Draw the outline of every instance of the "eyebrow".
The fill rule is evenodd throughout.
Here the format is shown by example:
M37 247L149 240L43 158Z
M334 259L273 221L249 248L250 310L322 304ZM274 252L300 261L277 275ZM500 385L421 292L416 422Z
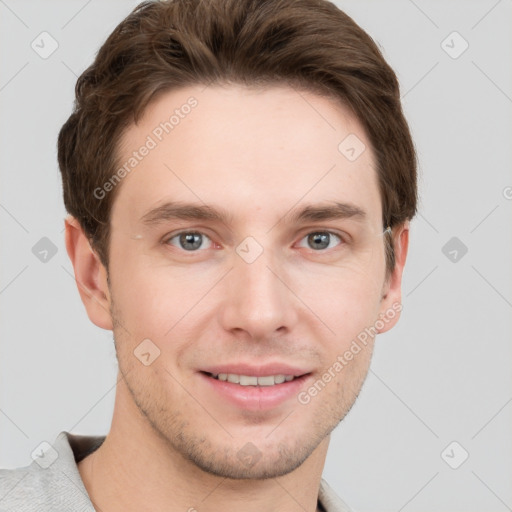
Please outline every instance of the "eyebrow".
M310 222L343 219L354 218L357 220L364 220L366 217L366 212L360 207L350 203L334 202L330 204L322 204L318 205L312 204L307 205L298 211L290 214L289 222L294 223Z
M176 202L168 202L160 206L153 208L143 215L140 219L142 223L149 226L161 223L166 221L178 219L185 220L202 220L215 221L223 223L229 223L232 219L232 215L222 208L215 208L211 206L190 203Z
M223 208L218 208L203 204L199 204L178 202L167 202L162 205L154 208L145 213L140 219L143 224L149 226L156 225L171 220L203 220L230 224L233 219L233 215ZM287 219L287 221L293 224L341 219L353 218L356 220L364 220L366 217L366 213L363 209L356 205L349 203L332 202L327 204L308 204L297 211L292 210L282 217L281 221Z

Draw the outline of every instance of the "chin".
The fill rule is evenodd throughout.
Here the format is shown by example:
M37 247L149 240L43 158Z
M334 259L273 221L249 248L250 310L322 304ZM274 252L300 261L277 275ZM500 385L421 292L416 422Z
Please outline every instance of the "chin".
M290 473L302 465L311 453L292 452L288 447L278 449L272 454L264 454L257 449L254 444L249 442L240 450L227 457L217 456L205 452L200 454L196 453L189 453L189 459L198 467L205 472L223 478L238 480L262 480L276 478Z

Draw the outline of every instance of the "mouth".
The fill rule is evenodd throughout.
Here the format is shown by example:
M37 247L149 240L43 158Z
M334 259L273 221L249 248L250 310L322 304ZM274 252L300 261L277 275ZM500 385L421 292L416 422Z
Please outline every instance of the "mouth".
M204 391L210 398L213 403L225 405L230 404L238 410L253 411L282 411L282 407L289 407L296 403L296 396L313 379L314 369L304 365L294 365L281 361L268 361L258 363L237 361L204 367L198 370L198 375L205 386Z
M253 411L278 411L287 404L292 407L296 402L296 397L303 387L307 386L309 381L313 378L311 372L305 373L289 368L280 368L283 373L273 373L277 370L259 369L241 369L243 373L227 373L227 369L219 374L217 369L210 369L210 371L199 371L198 373L206 386L205 391L214 403L230 404L238 410Z
M301 376L287 375L283 374L269 375L263 376L247 375L228 373L219 373L201 372L212 378L221 381L237 384L241 386L266 387L280 385L287 382L291 382L293 380L301 378Z

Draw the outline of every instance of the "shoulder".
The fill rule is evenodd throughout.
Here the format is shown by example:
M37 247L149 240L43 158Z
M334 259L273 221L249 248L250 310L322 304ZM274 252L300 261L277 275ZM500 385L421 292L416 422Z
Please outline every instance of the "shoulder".
M0 469L0 512L20 511L24 512L35 510L32 504L43 501L44 496L51 487L51 483L45 477L45 473L39 470L34 466L35 462L28 466L11 469Z
M326 512L356 512L346 504L334 491L322 477L319 492L319 501L325 511Z
M77 452L76 443L84 445L83 439L90 439L89 447L96 445L99 438L76 436L63 431L57 437L53 444L47 443L42 444L40 454L35 453L35 459L30 465L12 469L0 469L0 512L95 512L79 474L75 458Z

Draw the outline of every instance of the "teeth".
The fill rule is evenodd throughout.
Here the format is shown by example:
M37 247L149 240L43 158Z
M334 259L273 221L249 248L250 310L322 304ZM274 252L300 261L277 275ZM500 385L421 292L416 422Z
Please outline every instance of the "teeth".
M211 374L212 377L222 381L226 381L244 386L273 386L273 385L291 381L295 378L293 375L285 375L281 374L272 376L259 376L261 377L242 375L221 373L219 374Z
M258 377L254 376L250 376L240 375L240 380L239 384L243 386L252 385L257 385L258 383Z
M257 378L257 384L261 386L271 386L275 384L274 376L263 376Z

